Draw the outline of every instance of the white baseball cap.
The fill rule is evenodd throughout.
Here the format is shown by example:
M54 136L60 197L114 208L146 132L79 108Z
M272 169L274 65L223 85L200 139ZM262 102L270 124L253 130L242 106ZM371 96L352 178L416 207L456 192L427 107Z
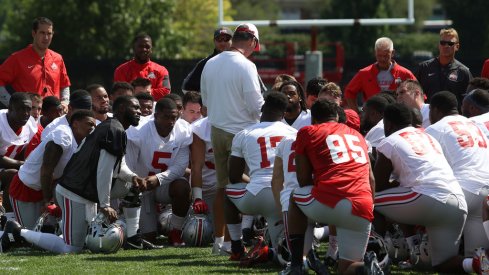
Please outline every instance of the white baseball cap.
M260 51L259 35L258 30L254 24L250 23L242 23L244 24L240 24L235 30L235 34L237 32L244 32L252 34L257 40L257 43L255 47L254 51Z

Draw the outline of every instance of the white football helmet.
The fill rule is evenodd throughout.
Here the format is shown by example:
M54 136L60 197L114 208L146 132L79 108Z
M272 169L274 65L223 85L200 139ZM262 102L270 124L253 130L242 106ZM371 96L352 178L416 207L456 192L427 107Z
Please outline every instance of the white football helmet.
M92 221L90 224L87 236L86 237L86 247L93 253L115 253L122 247L124 239L124 235L123 230L120 225L115 223L109 224L107 219L103 213L99 213Z
M419 246L419 254L420 264L422 269L426 269L431 267L431 251L429 245L428 235L429 234L425 233L422 236L420 245Z
M62 232L61 227L59 223L60 219L57 218L50 215L48 211L43 212L36 222L34 229L34 231L39 232L55 234L59 236L63 233Z
M403 233L397 225L393 227L395 230L393 233L387 232L384 238L385 242L387 246L389 257L394 263L398 263L402 261L406 261L409 257L409 251L407 243Z
M170 207L165 207L160 215L159 214L158 220L161 226L162 233L163 235L168 236L168 234L170 230L170 223L172 215L172 208Z
M213 241L213 226L209 219L207 215L199 214L191 215L187 216L186 220L183 226L182 237L186 245L195 246L205 246L209 244Z

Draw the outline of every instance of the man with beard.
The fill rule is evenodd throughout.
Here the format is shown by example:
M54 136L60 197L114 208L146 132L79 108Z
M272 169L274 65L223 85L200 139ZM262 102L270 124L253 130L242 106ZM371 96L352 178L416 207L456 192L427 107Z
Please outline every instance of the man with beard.
M117 67L114 73L114 82L126 82L130 83L138 77L146 78L151 81L151 94L154 98L157 101L171 92L171 88L168 70L164 67L150 60L150 56L152 52L152 38L147 34L143 33L136 36L133 40L133 46L134 58L131 60Z
M286 81L280 87L279 91L284 94L288 97L288 104L282 122L283 122L298 130L303 127L311 124L311 116L309 111L306 106L306 102L304 92L302 86L296 81Z
M107 92L103 86L99 84L92 84L87 87L87 90L90 94L92 102L92 110L94 113L97 125L102 122L106 120L108 117L112 117L112 113L109 113L109 97Z
M133 197L146 189L145 181L132 172L126 165L124 156L126 149L127 139L125 131L128 127L138 125L141 112L138 101L134 97L126 96L121 96L114 103L114 117L99 124L95 129L82 143L66 165L61 179L56 186L56 198L62 210L63 239L53 234L48 234L22 229L18 223L11 220L7 222L1 243L3 251L8 250L10 246L23 238L28 242L55 253L73 253L80 252L84 247L88 224L97 215L97 207L111 223L117 219L117 211L109 206L111 197L134 201ZM143 248L143 240L139 238L139 243L135 244L133 238L137 233L140 205L123 208L126 220L127 238L138 247Z

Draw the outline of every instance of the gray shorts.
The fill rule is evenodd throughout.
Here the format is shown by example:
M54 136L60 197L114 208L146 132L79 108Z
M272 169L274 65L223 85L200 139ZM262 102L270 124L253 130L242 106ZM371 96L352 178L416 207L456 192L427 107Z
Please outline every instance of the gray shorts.
M375 211L376 211L394 221L402 224L417 225L425 226L429 237L429 245L431 252L432 266L436 266L457 255L462 232L467 215L465 211L459 209L459 199L455 195L451 195L445 204L431 197L414 192L410 188L400 187L396 187L377 193L375 197Z
M282 238L283 231L284 231L281 213L281 209L277 209L271 188L271 187L263 188L256 196L246 190L246 183L240 183L236 184L229 184L226 188L226 194L233 204L238 208L241 213L249 215L262 215L267 220L268 228L273 247L278 247L279 238Z
M340 259L358 262L363 260L369 237L371 226L370 221L361 217L352 214L352 206L350 201L346 199L340 200L333 209L328 206L323 204L312 197L311 192L313 186L307 186L294 189L292 199L304 214L313 221L325 224L332 224L336 225L337 231L337 239L339 255ZM309 198L306 203L302 203L307 195Z
M56 191L56 197L60 207L62 211L62 226L63 238L66 244L69 245L82 248L84 246L87 233L87 229L89 225L89 223L96 214L96 203L88 204L79 203L71 200L68 198L63 196Z
M43 205L43 201L35 202L26 202L17 200L10 196L9 195L10 199L11 205L17 221L23 226L27 229L33 230L36 225L37 221L41 215L41 209Z

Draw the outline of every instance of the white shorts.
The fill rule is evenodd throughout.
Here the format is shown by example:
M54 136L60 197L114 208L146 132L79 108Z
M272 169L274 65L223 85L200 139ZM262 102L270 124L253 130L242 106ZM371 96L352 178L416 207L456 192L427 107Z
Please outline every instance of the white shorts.
M339 257L341 259L358 262L362 261L366 250L371 227L371 223L366 219L352 214L352 206L350 201L346 199L340 200L334 208L325 205L315 199L311 194L312 186L307 186L294 189L293 200L302 212L310 219L317 222L325 224L332 224L336 225L337 231L337 238Z
M417 225L425 226L429 237L429 246L431 249L432 266L436 266L458 254L460 239L467 214L463 210L459 209L459 200L455 195L451 195L445 204L431 197L414 192L410 188L400 187L396 187L377 193L375 197L375 211L376 211L394 221L402 224Z
M267 220L269 232L273 247L278 247L278 241L282 238L281 234L283 234L283 225L280 208L277 210L271 187L264 188L255 195L254 195L246 189L246 183L238 183L236 184L228 184L226 188L226 195L241 213L249 215L262 215Z

